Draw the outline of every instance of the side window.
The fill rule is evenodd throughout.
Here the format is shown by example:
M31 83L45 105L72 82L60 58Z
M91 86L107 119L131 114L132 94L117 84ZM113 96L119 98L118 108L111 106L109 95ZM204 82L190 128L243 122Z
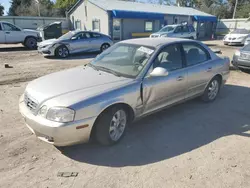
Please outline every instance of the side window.
M100 20L99 19L95 19L93 20L92 21L92 27L93 31L100 32Z
M189 32L189 30L188 26L183 26L183 32Z
M211 58L208 51L198 44L192 43L186 43L188 44L183 44L183 48L186 55L187 66L190 66L205 62L206 61L207 61Z
M102 36L100 34L96 33L92 33L92 38L100 38Z
M182 57L181 51L179 45L175 44L165 47L161 52L160 52L155 60L154 65L154 67L161 67L165 68L169 71L172 71L183 68Z
M145 30L146 32L150 32L153 31L153 22L151 21L146 21L145 24Z
M182 30L180 26L178 26L177 28L176 26L175 33L181 33L181 29Z
M20 31L20 29L13 25L8 23L3 23L3 29L6 31Z
M2 31L2 26L0 22L0 31Z
M83 38L87 39L91 38L91 34L87 32L85 33L83 33Z

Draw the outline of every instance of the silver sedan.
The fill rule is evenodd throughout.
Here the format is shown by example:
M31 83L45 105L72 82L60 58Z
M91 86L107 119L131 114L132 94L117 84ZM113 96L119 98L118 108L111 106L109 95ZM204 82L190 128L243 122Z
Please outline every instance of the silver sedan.
M61 58L65 58L72 54L86 52L92 52L103 51L110 47L112 45L113 45L112 39L108 36L97 32L83 31L71 31L57 39L52 39L46 40L38 44L38 52L46 56L56 56Z
M88 142L91 137L95 138L100 143L104 145L111 145L117 143L123 136L129 124L137 119L150 114L159 110L196 97L200 97L204 102L211 102L215 100L221 88L229 76L229 66L230 60L226 57L219 57L206 46L199 42L186 39L162 38L144 38L124 41L117 43L98 56L90 63L86 66L82 66L45 76L30 82L20 100L20 111L23 116L28 127L37 137L49 143L59 146L70 145L83 142Z

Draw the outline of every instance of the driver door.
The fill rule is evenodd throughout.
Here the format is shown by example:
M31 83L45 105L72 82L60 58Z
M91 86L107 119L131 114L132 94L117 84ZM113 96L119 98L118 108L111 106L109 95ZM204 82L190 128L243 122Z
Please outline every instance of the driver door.
M6 43L19 43L24 41L24 35L22 31L20 29L13 25L9 23L2 23L4 32L5 33L5 37Z
M168 76L161 76L153 77L148 74L143 81L143 104L144 110L143 114L149 113L180 101L184 100L187 90L187 71L184 65L181 50L181 46L178 44L173 44L167 46L160 51L157 57L154 61L151 70L148 72L151 72L154 68L158 67L162 67L168 70Z

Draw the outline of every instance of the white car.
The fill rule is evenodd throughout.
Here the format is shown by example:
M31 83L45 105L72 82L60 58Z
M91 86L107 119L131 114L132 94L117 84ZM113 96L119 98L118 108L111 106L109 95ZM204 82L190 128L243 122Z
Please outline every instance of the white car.
M245 46L249 44L250 44L250 37L249 37L247 38L246 39L244 45Z
M41 41L41 38L38 31L33 30L23 29L8 22L0 22L0 44L16 44L21 43L25 46L30 49L35 49L37 46L37 42Z
M248 30L244 29L237 29L233 31L228 34L224 37L223 41L225 45L244 45L244 44L246 40L250 35L249 36L250 32Z
M193 26L191 25L186 25L188 24L182 25L183 24L180 24L176 25L169 25L164 27L159 31L156 33L151 34L150 37L151 38L165 37L182 38L193 39L197 39L197 35L195 30Z

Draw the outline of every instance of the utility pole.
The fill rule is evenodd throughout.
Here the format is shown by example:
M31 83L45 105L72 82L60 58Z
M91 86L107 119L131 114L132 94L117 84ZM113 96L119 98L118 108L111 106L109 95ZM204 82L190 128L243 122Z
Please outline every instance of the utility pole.
M41 16L40 11L40 4L39 0L35 0L37 4L38 10L38 16L40 17Z
M238 1L239 0L236 0L236 1L233 14L233 20L235 17L236 12Z

